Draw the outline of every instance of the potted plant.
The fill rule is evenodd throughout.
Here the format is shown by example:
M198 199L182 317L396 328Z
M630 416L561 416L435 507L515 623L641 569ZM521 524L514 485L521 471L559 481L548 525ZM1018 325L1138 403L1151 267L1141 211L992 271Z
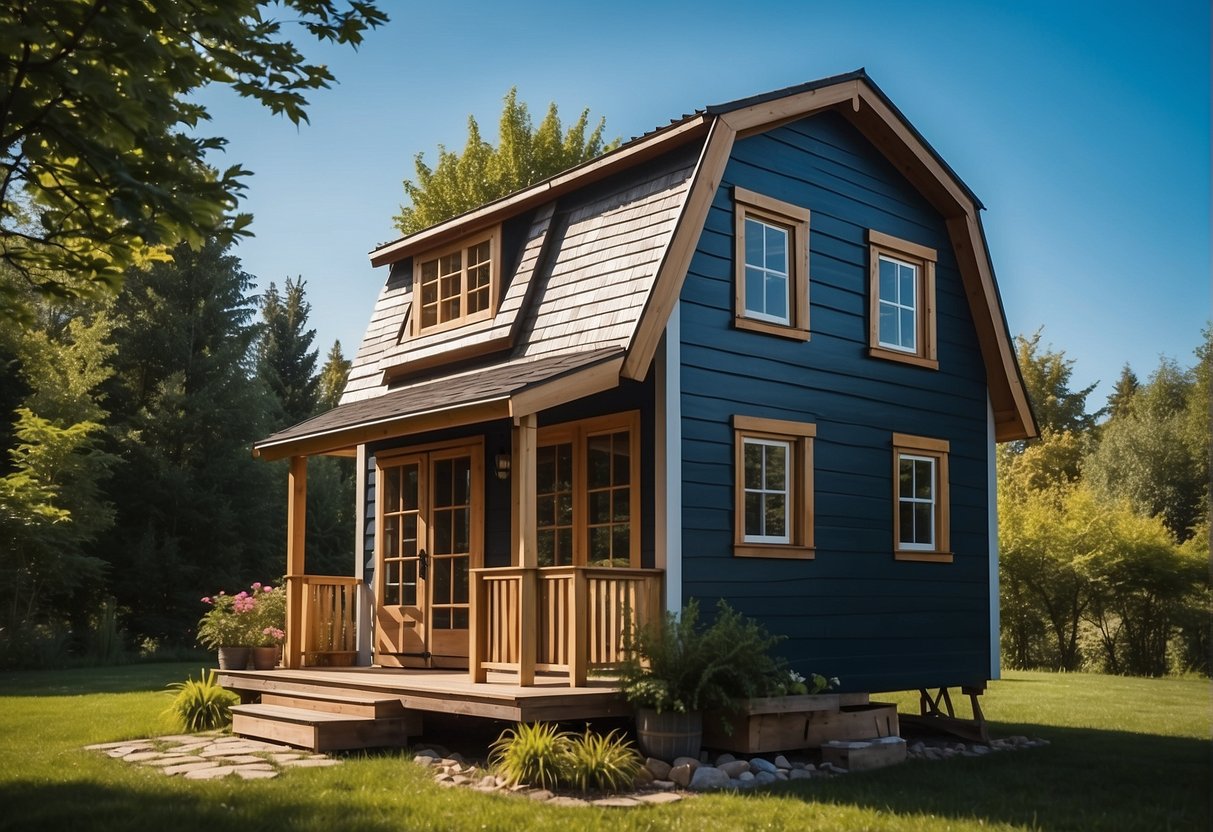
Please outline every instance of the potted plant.
M770 635L759 623L734 611L723 599L717 603L714 621L708 626L700 626L698 601L691 599L678 616L669 613L658 625L632 629L625 633L626 660L617 670L619 682L626 698L636 708L637 734L641 749L650 756L668 760L683 756L697 757L702 741L703 711L708 710L727 712L735 708L737 701L764 693L769 679L781 671L780 663L768 651L779 639Z
M281 646L285 636L286 594L284 587L263 586L253 584L256 601L254 612L252 659L254 669L267 670L276 667L281 655Z
M256 604L255 598L245 591L230 596L221 590L216 595L203 597L201 601L211 607L200 619L198 626L197 641L204 646L218 651L219 669L244 669L248 664L250 645L250 636Z

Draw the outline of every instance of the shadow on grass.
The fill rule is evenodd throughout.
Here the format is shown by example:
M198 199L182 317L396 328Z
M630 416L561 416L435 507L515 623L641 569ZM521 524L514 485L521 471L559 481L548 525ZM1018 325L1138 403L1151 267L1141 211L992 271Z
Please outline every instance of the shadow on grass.
M165 663L152 662L100 667L51 670L22 671L0 674L0 696L74 696L102 693L126 693L164 690L169 683L183 681L188 675L197 679L202 671L212 666L204 661Z
M1167 830L1210 829L1210 745L1199 739L1102 730L1023 725L994 727L993 736L1023 734L1048 738L1051 746L973 758L958 757L942 762L915 761L879 771L825 780L803 781L771 791L771 795L819 803L861 807L900 815L1013 824L1046 830Z
M69 830L73 832L116 832L128 830L171 830L181 832L228 830L349 829L376 832L400 829L399 819L367 817L349 818L338 805L329 806L264 798L264 792L238 788L232 791L128 788L113 784L82 783L30 784L0 784L0 830Z

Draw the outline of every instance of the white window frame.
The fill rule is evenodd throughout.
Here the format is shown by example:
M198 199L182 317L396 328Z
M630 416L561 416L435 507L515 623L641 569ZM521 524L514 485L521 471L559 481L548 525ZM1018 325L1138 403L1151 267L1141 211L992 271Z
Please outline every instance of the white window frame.
M870 229L867 233L869 248L869 291L868 353L870 357L894 361L934 370L938 369L936 325L936 263L939 255L935 249ZM899 310L912 309L914 313L914 347L910 348L902 344L883 340L880 331L880 309L885 303ZM882 296L880 285L880 264L885 261L913 269L915 274L913 306L903 303L898 287L898 299L887 299Z
M938 478L938 458L905 452L899 452L898 457L898 505L899 517L901 507L907 503L916 508L921 505L928 505L930 509L930 530L929 539L925 542L909 541L901 540L903 528L899 525L898 549L905 551L934 551L937 534L939 485ZM914 463L927 463L930 467L930 499L919 498L915 495L917 479ZM901 482L900 475L901 465L906 462L911 462L912 479L910 496L901 493Z
M813 444L817 426L809 423L736 414L731 418L734 436L734 520L733 553L735 557L784 558L812 559L814 555L814 527ZM785 535L747 535L745 527L745 497L747 493L779 493L765 488L748 490L745 481L745 451L748 444L783 447L787 455L785 466Z
M786 326L791 325L791 317L793 305L791 271L793 232L786 226L774 223L758 216L747 216L745 220L746 224L754 223L762 227L763 231L761 247L762 263L757 265L751 263L746 259L750 246L753 242L747 229L745 251L741 252L744 270L744 279L748 282L751 270L759 272L762 277L762 291L760 301L765 305L767 298L767 283L773 278L782 279L785 310L785 315L780 316L756 309L752 305L754 301L747 288L744 313L746 317ZM781 271L767 267L767 243L769 230L783 235L783 245L785 270Z
M782 545L791 543L791 532L794 525L794 517L792 511L795 494L793 486L795 470L794 443L789 441L746 436L742 440L742 461L746 458L746 450L751 446L758 446L764 448L762 456L762 485L758 488L752 488L745 485L745 471L742 472L743 505L747 495L754 494L762 495L763 515L763 526L765 527L765 508L767 495L781 495L784 500L784 535L750 534L746 531L744 514L739 520L742 525L742 540L746 543L753 543ZM766 488L767 457L765 448L782 448L785 454L783 490L778 490Z
M880 347L905 352L912 355L917 354L919 346L921 304L920 291L920 265L882 253L879 253L877 269L879 274L880 262L888 262L894 265L898 270L893 283L898 295L894 298L887 298L882 294L878 294L877 304L877 342ZM879 313L886 307L891 307L896 311L897 333L904 340L904 332L901 325L901 312L908 309L913 315L911 334L914 342L909 346L897 341L885 340L881 325L882 318ZM902 268L911 270L913 275L912 286L914 290L911 304L906 304L901 294L902 276L900 272Z
M735 186L732 190L734 206L734 327L802 341L809 341L809 253L808 248L810 216L809 209ZM786 315L782 317L751 309L746 290L746 224L751 219L765 228L777 229L786 235L786 273L781 275L785 280ZM775 270L766 269L765 257L761 268L764 273L781 274Z
M950 525L950 502L951 498L949 464L950 442L942 439L897 433L893 433L892 438L892 546L895 560L946 563L952 563ZM903 503L921 505L928 501L913 496L903 497L900 484L900 469L903 460L931 462L931 484L932 534L930 543L902 542L900 514Z

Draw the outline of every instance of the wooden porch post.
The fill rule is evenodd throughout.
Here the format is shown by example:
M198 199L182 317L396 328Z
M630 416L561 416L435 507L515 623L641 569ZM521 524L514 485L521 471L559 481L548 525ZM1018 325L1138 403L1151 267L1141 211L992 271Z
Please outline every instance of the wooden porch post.
M291 460L288 480L287 555L287 590L286 639L283 657L283 666L289 668L300 668L303 663L304 623L303 616L305 561L306 499L307 491L307 456L293 456Z
M537 546L537 415L532 413L518 418L513 430L514 458L512 466L518 510L518 522L515 530L516 542L516 562L523 570L520 591L519 685L533 685L537 650L538 561Z

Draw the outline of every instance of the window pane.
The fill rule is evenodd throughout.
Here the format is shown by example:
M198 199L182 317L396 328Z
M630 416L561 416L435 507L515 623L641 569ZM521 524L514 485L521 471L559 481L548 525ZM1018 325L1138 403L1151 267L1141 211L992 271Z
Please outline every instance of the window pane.
M786 274L788 270L787 266L788 234L786 230L771 226L765 226L766 236L765 268Z
M536 481L538 493L551 493L557 490L556 485L556 446L538 447L536 454Z
M438 298L438 285L436 275L433 280L422 284L421 297L421 303L431 305L437 302Z
M899 542L904 543L914 543L914 504L910 502L899 502L898 510L899 512Z
M602 560L610 557L611 531L609 526L591 528L589 531L589 549L588 556L590 560Z
M440 269L443 275L448 275L460 272L462 268L462 253L457 251L441 258Z
M572 491L572 460L573 452L571 442L556 446L556 474L559 491Z
M572 563L573 541L573 532L571 528L558 530L557 537L557 556L555 561L557 565L567 565Z
M933 463L926 460L916 460L914 464L915 474L914 472L915 484L914 496L920 499L933 500Z
M445 604L450 603L451 592L452 588L451 573L452 559L434 559L431 563L430 572L432 580L433 603L438 604Z
M763 446L757 443L745 442L744 447L744 486L748 489L758 489L762 487L763 451Z
M546 530L541 528L537 532L537 560L539 566L551 566L555 564L556 531L550 529Z
M421 324L422 328L433 326L437 324L437 305L424 306L422 310Z
M398 517L389 516L384 518L383 523L384 556L389 558L399 556L399 541L398 530L400 521Z
M384 504L384 510L390 512L399 511L402 471L398 468L383 470Z
M879 261L879 299L896 303L897 297L897 265L893 262L882 257Z
M765 306L765 313L774 317L787 320L787 305L788 282L786 277L768 275L765 284L766 291Z
M626 488L613 489L612 504L613 504L612 519L613 522L627 522L630 518L630 489Z
M400 599L401 604L414 607L417 603L417 561L413 560L409 560L402 563L403 575L402 589Z
M746 267L745 305L746 311L757 312L761 313L765 311L763 306L764 302L764 272L756 268Z
M454 586L453 593L453 602L458 603L469 603L469 559L465 557L456 558L452 565Z
M588 470L587 483L589 488L602 488L610 485L611 460L611 436L591 436L588 441Z
M753 219L747 218L745 222L745 264L755 266L762 266L764 262L763 250L764 242L764 228L763 224Z
M443 630L451 628L451 613L450 609L434 609L432 612L432 625L434 629Z
M490 242L487 240L468 249L468 260L469 266L477 264L486 263L490 257Z
M913 310L902 309L900 312L900 339L896 342L908 350L916 350L916 337L915 314Z
M432 520L434 541L432 554L448 554L452 552L453 534L451 511L434 512Z
M921 544L933 544L933 506L928 503L918 503L914 505L915 523L915 542Z
M402 508L409 511L417 510L419 503L419 467L416 463L405 467L402 480L402 495L403 499Z
M468 629L469 625L469 611L463 607L452 610L452 629Z
M572 518L572 493L567 491L557 495L556 500L556 525L571 525L573 521Z
M626 523L614 525L612 532L612 558L617 559L622 562L613 565L618 565L622 566L626 565L630 558L630 526Z
M900 342L897 331L898 320L896 307L881 302L879 310L879 341L888 344L899 344Z
M613 455L613 466L612 477L614 485L628 485L630 480L630 448L628 432L621 432L612 435Z
M900 287L899 303L904 306L912 307L916 307L916 269L905 264L901 264L898 271L899 275Z
M547 496L541 496L537 498L537 523L540 528L556 526L556 497L549 495Z
M466 508L461 508L453 512L453 519L455 532L454 539L454 553L464 554L470 552L470 511Z
M906 497L913 495L913 461L903 458L899 460L899 496Z
M610 490L591 492L588 496L588 522L592 525L602 524L610 522L611 510L610 500L611 496Z
M384 605L399 605L401 596L400 591L400 563L397 561L387 561L384 567Z
M786 470L787 448L783 446L765 445L765 487L770 490L786 491Z
M786 536L786 497L781 494L767 494L765 500L765 534L769 536Z
M403 517L403 531L402 544L400 550L401 555L407 557L415 557L417 553L417 531L418 519L416 514L410 514Z
M433 487L433 505L440 507L447 507L453 505L454 473L451 460L443 460L433 463L433 469L434 480Z
M745 534L749 536L763 535L762 510L762 494L750 492L745 494Z

